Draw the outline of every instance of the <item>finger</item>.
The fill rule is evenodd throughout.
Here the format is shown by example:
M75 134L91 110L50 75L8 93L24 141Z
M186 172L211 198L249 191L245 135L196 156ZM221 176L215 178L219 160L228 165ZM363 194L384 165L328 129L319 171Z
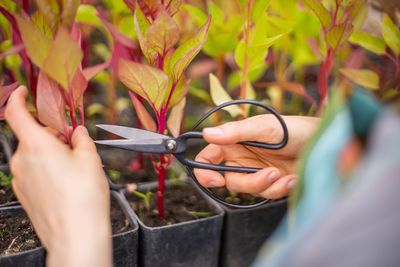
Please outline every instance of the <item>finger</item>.
M226 186L229 191L233 192L248 193L252 193L252 194L264 191L271 185L280 178L281 175L278 169L274 167L269 167L261 170L255 173L251 173L247 174L241 173L227 172L225 175L226 182Z
M225 185L225 180L223 176L219 173L215 171L203 169L195 169L194 172L196 177L200 184L206 187L220 187ZM209 145L205 148L197 155L195 160L201 162L212 164L218 164L222 162L223 158L223 153L220 147L215 145Z
M28 92L25 86L20 86L12 93L8 101L5 113L5 117L7 122L14 132L20 141L31 140L36 136L38 132L42 133L44 131L41 127L33 118L29 112L26 106L26 99Z
M278 199L288 195L293 187L294 184L296 180L296 175L291 174L283 177L279 179L264 191L259 193L258 195L264 198L271 199Z
M225 180L223 176L219 173L215 171L204 169L194 169L194 173L196 178L201 185L205 187L220 187L225 186Z
M217 127L207 128L203 129L203 135L206 141L215 144L224 145L233 144L246 141L261 141L269 143L279 143L283 137L283 132L282 127L277 119L272 115L262 115L249 118L244 120L233 122L229 122Z
M74 131L72 135L71 141L72 145L74 151L96 152L96 148L94 143L92 139L90 137L87 130L84 126L78 126Z

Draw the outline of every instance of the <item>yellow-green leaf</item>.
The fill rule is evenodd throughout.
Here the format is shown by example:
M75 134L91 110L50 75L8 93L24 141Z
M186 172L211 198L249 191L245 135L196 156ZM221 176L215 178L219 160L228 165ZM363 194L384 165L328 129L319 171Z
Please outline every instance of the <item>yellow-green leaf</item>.
M205 23L194 36L177 48L172 57L170 61L170 71L172 72L173 80L178 81L181 77L182 74L187 67L194 58L200 51L207 37L209 27L211 20L210 16Z
M142 12L138 9L136 9L134 17L135 31L142 51L147 60L150 64L153 64L156 59L157 55L155 51L151 48L144 37L146 32L150 26L149 22L148 21Z
M165 96L168 90L169 81L168 77L165 73L158 69L151 66L130 61L121 58L118 62L118 76L121 82L123 83L130 89L141 96L149 102L155 110L160 110L164 102Z
M168 14L164 9L160 9L158 13L157 12L157 17L149 28L146 34L147 38L147 42L152 49L156 50L159 54L163 55L172 47L176 44L179 39L180 35L178 26L172 18Z
M51 40L46 36L28 20L26 20L16 13L15 16L25 49L29 57L37 66L42 67L43 63L49 52L51 47Z
M394 53L397 56L399 56L400 50L400 31L398 27L394 24L390 17L386 14L385 13L382 25L382 34L384 39L386 43Z
M351 36L349 40L349 41L362 47L370 51L376 53L374 54L382 55L386 53L386 46L384 41L380 38L376 36L367 33L359 32L354 32Z
M258 0L256 1L255 1L253 10L252 19L255 24L257 21L264 12L265 12L271 1L272 0Z
M59 24L59 15L60 9L58 5L58 1L50 0L35 0L36 3L40 12L44 17L52 31L56 30Z
M245 54L247 54L247 58L249 69L252 70L257 67L264 62L265 57L266 57L268 52L268 48L272 46L275 42L281 38L285 34L280 34L270 38L266 38L262 44L252 45L245 45L243 40L238 44L235 50L235 60L239 67L243 69L244 66Z
M68 27L72 25L72 24L75 19L76 14L81 1L79 0L66 0L64 4L63 9L61 16L61 20L63 24L64 25L68 26Z
M327 32L326 36L326 40L333 50L337 50L340 46L342 44L346 41L347 41L350 36L352 32L353 28L352 24L348 22L347 22L340 24L333 27Z
M170 108L174 106L180 102L186 95L188 91L188 87L184 79L182 78L178 83L175 88L173 94L169 103L168 108ZM166 96L165 103L167 102L167 94Z
M172 136L177 137L179 136L180 132L181 125L184 113L184 109L186 104L186 98L183 98L178 104L173 107L169 115L167 122L167 126Z
M329 12L323 5L320 0L301 0L302 4L308 8L313 11L320 21L324 28L328 27L332 22L332 20L331 16Z
M56 81L68 92L72 88L69 88L74 77L75 73L77 69L80 65L83 57L83 53L81 49L73 38L69 34L66 28L62 27L58 30L55 40L54 40L49 53L47 57L43 63L42 70L50 77Z
M355 83L369 89L378 89L379 87L379 76L374 72L370 70L364 69L359 69L343 68L339 70L343 75Z
M229 101L233 100L232 99L220 83L220 82L216 76L212 74L209 75L210 85L210 92L212 100L217 106ZM234 105L223 108L228 112L229 112L231 116L235 118L236 117L240 115L243 115L243 112L238 105Z
M101 25L101 22L99 18L97 17L96 12L96 8L92 5L91 5L84 4L79 6L76 16L76 20L80 22L97 26Z

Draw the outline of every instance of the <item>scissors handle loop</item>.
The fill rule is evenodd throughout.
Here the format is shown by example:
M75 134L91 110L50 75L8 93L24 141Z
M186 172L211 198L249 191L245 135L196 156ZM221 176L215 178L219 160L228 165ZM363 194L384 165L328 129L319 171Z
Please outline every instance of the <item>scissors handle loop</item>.
M261 143L252 141L240 142L239 144L267 149L276 150L283 148L288 143L288 130L286 124L280 114L271 107L263 103L253 100L240 99L238 100L233 100L220 105L214 108L207 113L193 126L192 131L185 133L178 137L185 143L187 142L182 140L185 140L191 138L203 138L202 133L194 131L200 124L215 112L228 106L238 104L249 104L261 107L265 109L275 116L281 125L283 130L283 138L281 142L277 144ZM214 195L209 189L204 187L200 184L195 176L192 168L208 169L216 171L223 171L240 172L253 173L262 170L258 168L226 166L224 166L199 162L185 158L184 154L176 154L175 157L187 166L187 171L190 175L192 179L201 190L212 199L228 207L241 209L254 208L265 204L271 200L269 198L256 203L247 205L240 205L227 202Z

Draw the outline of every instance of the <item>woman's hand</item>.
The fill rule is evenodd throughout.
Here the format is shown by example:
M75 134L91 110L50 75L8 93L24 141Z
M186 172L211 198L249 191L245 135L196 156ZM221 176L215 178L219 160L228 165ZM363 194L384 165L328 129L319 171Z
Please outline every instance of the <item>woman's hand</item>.
M25 87L21 86L10 96L5 114L8 123L20 141L17 150L10 162L10 168L13 175L12 185L15 193L28 215L39 237L47 250L47 266L111 266L111 229L109 215L110 204L108 185L102 169L100 159L96 152L95 146L84 127L77 127L72 136L72 149L46 128L39 125L28 112L25 102L27 91Z
M198 180L203 186L210 187L217 187L226 186L230 191L235 192L249 193L254 195L272 199L280 198L287 195L295 182L295 177L296 165L299 153L314 132L319 123L319 118L296 116L283 116L284 120L287 125L289 133L289 140L287 145L281 150L271 150L240 145L236 144L239 142L248 141L254 141L273 144L280 143L283 137L283 130L277 119L272 115L260 115L240 121L227 123L217 127L203 129L203 135L206 141L210 143L205 149L198 154L195 161L218 164L224 161L226 165L233 166L254 167L263 169L256 173L248 174L242 173L226 172L224 177L219 173L211 170L195 169L195 174Z

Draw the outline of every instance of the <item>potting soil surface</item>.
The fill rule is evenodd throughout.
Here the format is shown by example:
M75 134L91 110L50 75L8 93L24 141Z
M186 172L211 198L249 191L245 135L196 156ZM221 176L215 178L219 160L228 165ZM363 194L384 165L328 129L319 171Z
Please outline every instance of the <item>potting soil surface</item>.
M197 190L190 184L185 184L181 185L176 185L165 188L164 196L165 220L160 219L157 208L157 195L156 190L153 190L150 198L150 209L145 208L143 200L132 193L127 194L128 202L145 225L152 227L163 226L176 223L193 220L204 217L209 217L215 214L203 196L201 196Z
M32 226L25 212L22 211L17 214L12 214L0 213L0 256L6 255L39 247L41 243L36 235Z
M13 192L11 187L6 187L0 186L0 204L5 204L11 202L17 201L17 200Z
M112 235L116 234L129 231L130 230L134 228L130 225L130 224L118 203L114 198L111 198L111 215Z

